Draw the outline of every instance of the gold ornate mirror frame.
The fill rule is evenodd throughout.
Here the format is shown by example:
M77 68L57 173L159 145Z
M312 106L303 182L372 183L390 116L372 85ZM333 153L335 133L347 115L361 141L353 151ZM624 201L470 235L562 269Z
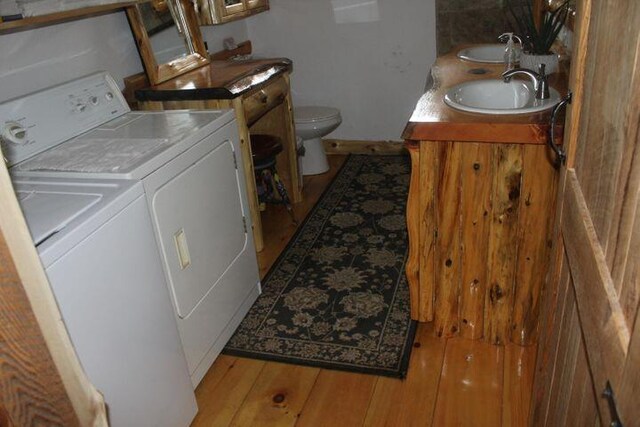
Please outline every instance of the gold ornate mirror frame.
M189 53L165 63L158 63L152 47L150 37L147 32L139 5L129 6L126 10L130 25L138 46L139 53L149 80L152 85L158 84L205 65L210 62L197 22L193 5L190 0L173 0L159 1L152 1L152 7L156 10L161 10L166 7L167 2L173 2L173 14L179 31L183 33Z

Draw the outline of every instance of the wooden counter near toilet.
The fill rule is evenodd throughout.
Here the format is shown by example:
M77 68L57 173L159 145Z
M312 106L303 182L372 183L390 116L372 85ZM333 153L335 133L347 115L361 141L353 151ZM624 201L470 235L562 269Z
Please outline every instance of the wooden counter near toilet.
M536 343L541 296L549 263L555 205L557 176L545 144L549 128L550 112L524 115L487 115L464 113L444 105L443 97L449 88L461 82L478 79L498 79L503 70L503 65L467 62L456 58L455 53L440 57L432 69L435 85L422 96L403 134L413 164L407 212L410 252L406 271L410 287L412 318L423 322L434 321L434 332L439 336L461 335L473 339L483 339L495 344L514 343L524 345ZM551 85L563 93L562 76L555 75L550 78ZM562 135L562 129L558 129L555 135Z
M296 140L290 91L289 75L292 70L291 60L283 59L235 61L212 61L210 65L205 66L158 85L139 90L135 94L140 109L148 110L195 109L211 109L230 108L235 110L239 129L241 148L256 249L259 253L264 247L262 227L255 182L250 140L250 133L265 133L275 135L283 139L284 151L278 156L277 166L292 201L296 203L302 201L302 182L299 178L298 171Z

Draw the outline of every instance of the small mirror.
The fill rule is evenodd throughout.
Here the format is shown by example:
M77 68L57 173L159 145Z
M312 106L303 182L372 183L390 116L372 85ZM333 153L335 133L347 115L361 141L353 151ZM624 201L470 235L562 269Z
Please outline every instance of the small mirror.
M209 63L208 56L198 27L192 3L188 0L154 0L127 8L127 14L149 81L154 85L163 82L194 69Z

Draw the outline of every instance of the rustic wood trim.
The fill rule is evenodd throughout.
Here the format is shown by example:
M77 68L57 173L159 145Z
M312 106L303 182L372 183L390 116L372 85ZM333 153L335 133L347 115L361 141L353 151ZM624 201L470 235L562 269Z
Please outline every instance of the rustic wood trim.
M128 17L131 29L138 46L139 53L147 75L151 84L156 85L200 67L209 64L210 60L205 48L204 44L199 28L196 24L196 18L194 9L190 1L186 0L176 0L179 4L185 16L185 21L188 25L184 32L188 32L194 47L195 52L165 64L158 64L154 55L150 40L144 25L138 4L126 8L127 17Z
M625 320L604 254L597 235L575 171L571 168L567 174L567 184L564 202L566 211L562 223L562 230L565 238L576 243L565 247L573 281L574 289L589 361L593 375L595 390L604 390L607 379L615 386L620 368L624 363L630 340L630 333ZM601 411L607 411L606 402L599 402Z
M199 9L198 18L198 24L203 26L212 25L217 25L241 19L269 10L269 4L267 0L261 0L252 4L246 0L242 0L242 2L230 7L225 7L222 0L197 0L197 4Z
M252 155L250 135L245 116L243 105L242 98L236 98L230 102L235 111L239 130L241 155L242 159L250 215L252 223L252 227L256 252L263 251L264 245L263 234L255 178L255 172L252 159Z
M460 329L458 313L459 307L460 284L462 276L462 269L461 212L460 208L462 196L461 192L462 178L461 159L464 147L460 143L454 142L437 143L438 172L435 193L436 204L435 213L436 217L437 239L435 246L435 271L436 277L434 330L437 336L443 336L448 337L456 335Z
M2 343L0 355L0 395L3 417L10 419L12 424L19 426L35 423L55 425L107 426L106 411L103 398L88 380L79 362L64 325L54 297L19 206L5 165L0 161L0 256L0 301L2 317L0 324L0 336Z
M285 146L288 156L288 163L287 167L290 177L291 198L293 203L300 203L303 199L303 184L298 169L298 161L297 140L294 122L294 108L290 88L290 75L286 72L283 76L286 86L285 96L282 108L284 109L283 116L285 139Z
M409 287L410 295L410 301L411 319L424 322L429 321L425 313L421 313L421 297L420 288L421 284L420 273L420 265L421 261L420 248L420 243L421 239L415 238L409 238L409 251L405 271ZM409 194L406 211L408 234L411 236L416 236L420 234L420 218L421 214L420 197L421 186L420 179L420 175L412 172L410 180ZM407 142L407 148L410 155L412 170L419 170L420 166L420 143L412 142Z
M358 140L324 139L323 143L326 153L330 155L335 154L365 154L388 155L394 155L406 153L406 150L402 141L380 141Z
M148 0L133 0L128 2L118 3L81 8L32 17L27 17L19 20L2 22L0 19L0 34L6 34L29 30L55 24L107 14L122 10L127 7L135 5Z
M531 123L527 124L517 123L491 123L488 118L486 123L429 123L409 122L403 134L409 139L422 140L438 140L442 141L453 140L464 142L491 143L528 144L545 145L549 129L549 124ZM557 125L556 135L560 135L564 132L562 126ZM540 116L546 114L541 112Z
M246 18L265 11L269 10L269 5L268 4L258 7L253 7L236 13L230 14L225 14L220 20L219 24L222 24L237 20Z
M558 172L552 165L547 148L527 144L523 149L523 172L519 210L518 233L518 246L513 308L511 318L511 341L520 345L530 345L537 342L542 293L551 259L551 247L554 241L549 239L554 227ZM548 238L540 238L541 235Z
M513 306L514 290L518 244L517 238L519 215L519 206L523 168L523 154L521 145L496 145L493 149L493 162L495 169L493 180L492 214L490 228L488 261L491 268L489 272L488 290L485 302L485 324L484 333L485 339L492 343L499 345L505 344L509 339L511 335L509 331L511 310Z
M436 144L426 144L422 143L419 148L420 152L420 161L418 177L420 186L418 199L419 207L419 278L420 318L432 321L435 317L434 301L436 288L436 250L437 234L436 211L436 191L437 177L439 173L439 165L437 161L438 148Z
M479 339L483 337L485 296L488 289L488 241L486 237L489 233L492 193L491 178L494 172L490 146L478 144L469 144L464 147L462 158L462 173L464 180L461 211L462 235L462 278L460 299L461 335L466 338L473 339Z

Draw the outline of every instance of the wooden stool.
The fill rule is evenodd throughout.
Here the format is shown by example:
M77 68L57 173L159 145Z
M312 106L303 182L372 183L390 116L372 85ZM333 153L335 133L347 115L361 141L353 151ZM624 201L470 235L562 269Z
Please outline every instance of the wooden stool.
M280 138L272 135L260 134L250 134L251 146L259 205L262 212L266 207L266 203L284 204L294 223L297 224L287 192L277 172L276 165L276 155L283 151L283 146ZM274 194L275 190L279 194L280 200L275 199Z

